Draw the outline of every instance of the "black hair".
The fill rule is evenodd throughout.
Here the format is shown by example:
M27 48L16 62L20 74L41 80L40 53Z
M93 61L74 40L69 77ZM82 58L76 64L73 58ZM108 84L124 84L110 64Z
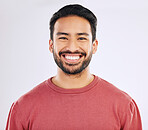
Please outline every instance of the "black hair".
M96 33L97 19L95 15L88 9L82 6L83 5L75 4L69 4L71 5L67 5L58 10L56 13L54 13L50 20L50 37L53 41L54 24L55 26L56 21L60 18L72 15L76 15L77 16L82 17L89 21L91 28L92 36L92 40L93 42L96 38Z

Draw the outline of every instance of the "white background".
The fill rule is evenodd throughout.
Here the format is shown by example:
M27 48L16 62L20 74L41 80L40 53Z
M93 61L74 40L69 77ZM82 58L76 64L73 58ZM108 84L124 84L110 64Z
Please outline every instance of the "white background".
M148 130L148 93L147 95L148 87L148 12L148 0L74 0L10 0L0 0L0 104L0 130L4 130L8 114L11 104L22 95L40 83L56 74L56 65L48 49L49 31L49 20L52 14L64 5L72 3L80 3L94 12L98 19L97 38L99 41L99 45L98 52L94 55L90 66L91 68L91 72L108 81L129 94L136 102L140 110L144 130Z

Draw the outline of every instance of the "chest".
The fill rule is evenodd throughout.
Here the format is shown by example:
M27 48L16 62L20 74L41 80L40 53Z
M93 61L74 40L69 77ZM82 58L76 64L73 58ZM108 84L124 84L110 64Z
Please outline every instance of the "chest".
M29 127L30 130L41 130L39 129L45 130L49 129L50 130L101 130L119 130L120 128L120 121L118 117L118 114L116 106L114 103L106 100L97 96L93 96L82 98L74 95L70 97L56 97L55 100L51 99L42 102L38 102L38 103L39 104L34 106L29 119L30 124Z

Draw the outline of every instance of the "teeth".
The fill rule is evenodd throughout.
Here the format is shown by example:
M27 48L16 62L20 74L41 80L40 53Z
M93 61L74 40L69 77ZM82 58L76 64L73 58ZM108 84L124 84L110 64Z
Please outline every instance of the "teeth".
M65 56L65 58L69 60L69 59L72 60L76 60L80 58L79 56Z

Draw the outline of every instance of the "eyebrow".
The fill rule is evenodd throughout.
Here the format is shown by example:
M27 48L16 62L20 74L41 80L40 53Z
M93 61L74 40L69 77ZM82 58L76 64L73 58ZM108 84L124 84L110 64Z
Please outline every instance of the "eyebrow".
M89 36L89 34L87 33L77 33L77 35L84 35Z
M67 36L71 34L63 32L59 32L55 35L66 35ZM87 33L77 33L78 36L83 35L89 36L89 34Z
M68 33L60 32L59 32L55 35L70 35Z

